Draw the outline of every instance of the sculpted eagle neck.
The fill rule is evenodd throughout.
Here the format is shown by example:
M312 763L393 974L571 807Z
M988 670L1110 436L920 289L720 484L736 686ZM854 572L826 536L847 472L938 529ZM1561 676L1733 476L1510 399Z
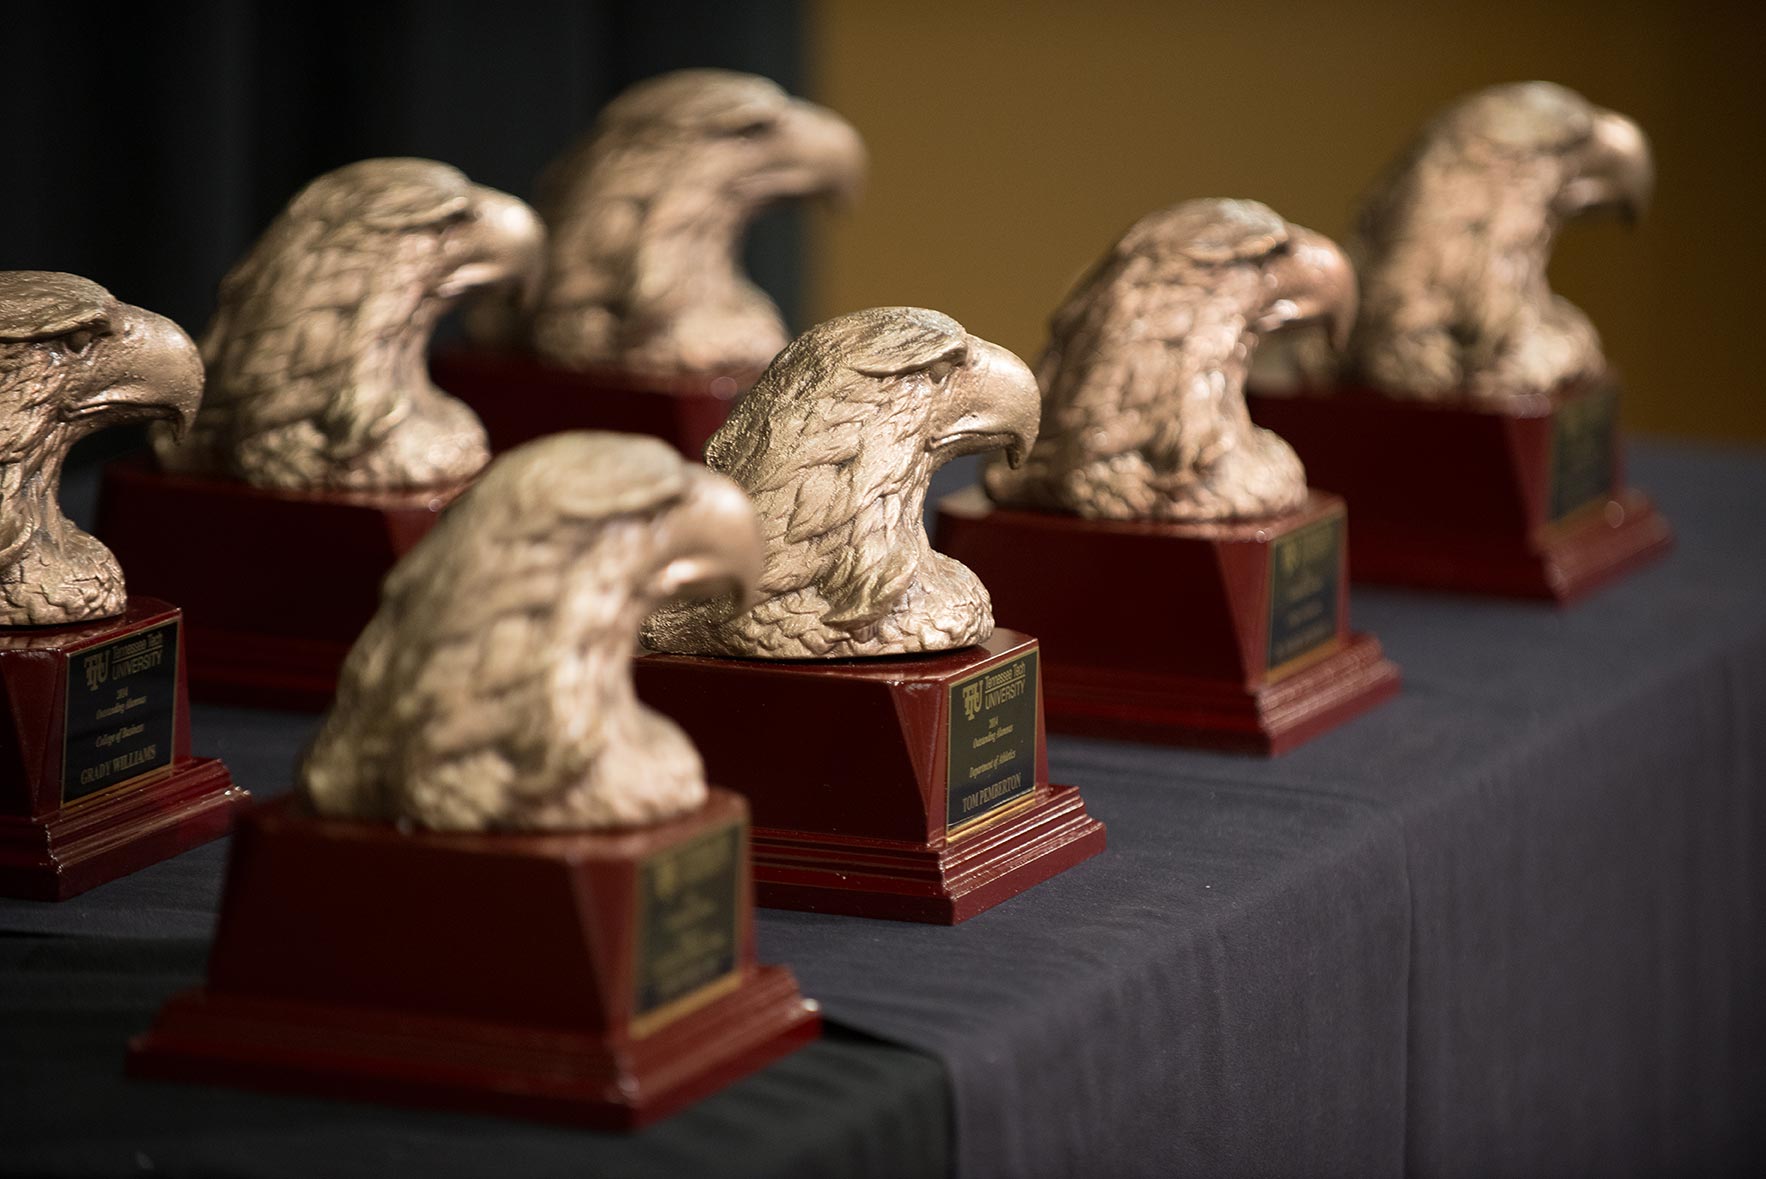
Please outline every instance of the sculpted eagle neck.
M735 613L728 601L666 609L651 616L642 635L646 646L666 652L780 659L871 657L947 650L983 642L994 630L989 594L971 570L932 549L921 516L931 477L951 457L1003 448L1020 458L1035 440L1039 409L1036 381L1019 357L969 334L950 317L919 308L876 308L820 323L784 349L706 448L708 465L731 476L749 492L761 521L766 561L756 605Z
M1364 310L1351 342L1349 370L1354 377L1394 397L1446 401L1464 397L1501 406L1539 397L1600 372L1606 366L1598 334L1585 314L1550 290L1547 271L1553 245L1567 220L1608 209L1634 220L1647 204L1655 174L1646 138L1634 122L1557 85L1535 82L1496 86L1465 96L1432 121L1374 185L1358 217L1356 252L1361 257Z
M120 614L127 604L122 570L106 546L74 525L61 511L55 497L66 453L49 451L36 462L16 461L0 466L0 515L6 522L0 537L0 625L62 625Z
M721 653L750 654L758 644L773 658L847 658L947 650L983 642L994 630L990 596L978 577L964 565L934 550L922 524L929 471L925 478L911 479L902 494L879 497L853 519L848 537L826 554L808 587L763 606L738 622ZM869 575L853 579L840 564L857 560L880 567ZM769 495L756 496L757 509L767 516ZM843 587L830 601L830 583Z
M684 814L706 799L702 765L685 733L638 702L631 678L635 634L641 618L663 600L752 585L760 563L753 511L736 486L689 465L661 441L626 435L567 432L529 443L499 459L386 578L380 607L343 665L337 697L300 769L300 784L319 813L340 817L401 821L436 830L591 830L641 825Z
M639 371L670 372L728 369L759 371L786 342L782 321L772 301L743 274L740 264L743 235L756 210L731 199L708 200L703 191L665 188L658 192L590 194L576 223L559 226L557 253L577 258L579 271L558 276L558 285L535 322L536 345L555 360L578 365L613 364ZM610 215L607 209L624 206L626 216Z

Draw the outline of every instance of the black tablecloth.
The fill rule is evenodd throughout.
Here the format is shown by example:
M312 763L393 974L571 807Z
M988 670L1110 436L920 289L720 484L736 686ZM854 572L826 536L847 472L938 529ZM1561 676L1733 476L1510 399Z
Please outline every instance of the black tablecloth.
M1401 699L1275 762L1066 738L1051 743L1056 780L1078 783L1111 832L1108 852L994 911L951 929L763 911L762 956L787 962L844 1032L631 1139L503 1123L119 1080L120 1044L166 994L196 977L223 854L209 847L58 906L0 902L0 960L1 1168L111 1172L132 1169L136 1150L160 1170L274 1174L356 1167L390 1171L916 1174L955 1166L962 1175L1251 1173L1595 1174L1747 1170L1753 1115L1762 1108L1762 934L1766 934L1766 460L1751 453L1658 447L1643 452L1633 474L1671 516L1682 542L1672 558L1573 609L1356 589L1356 624L1378 633L1407 675ZM226 755L241 781L263 794L281 787L310 720L206 707L196 711L199 747Z

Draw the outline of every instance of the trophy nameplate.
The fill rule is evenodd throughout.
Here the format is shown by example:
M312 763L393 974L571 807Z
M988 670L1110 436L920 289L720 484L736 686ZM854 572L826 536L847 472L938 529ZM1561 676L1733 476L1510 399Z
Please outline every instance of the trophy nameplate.
M313 816L298 799L275 800L240 821L206 987L176 995L129 1049L132 1075L461 1109L627 1130L657 1120L816 1037L820 1020L816 1007L800 997L788 969L756 963L741 798L714 787L706 806L678 820L622 833L433 833Z
M1039 742L1038 656L1034 650L964 678L950 687L946 789L947 837L953 839L972 834L1035 793L1035 751Z
M67 649L74 663L67 678L62 785L63 806L105 789L126 784L171 765L177 718L179 623L173 620L85 646L72 645Z
M1545 395L1496 406L1467 399L1437 401L1395 398L1355 386L1309 389L1294 394L1252 393L1247 399L1254 421L1281 434L1297 449L1315 485L1345 497L1355 525L1349 532L1350 563L1358 582L1571 602L1664 554L1671 545L1670 527L1644 494L1625 486L1618 382L1609 375Z
M960 922L1103 850L1105 833L1073 787L1049 784L1041 713L1041 668L1037 640L1003 628L979 646L934 654L858 660L778 661L647 653L634 662L640 698L684 727L704 757L709 777L745 795L754 813L753 862L757 900L763 906L947 924Z
M1615 463L1619 444L1617 433L1617 389L1609 384L1592 388L1585 396L1566 401L1552 418L1549 520L1558 524L1582 509L1604 503L1618 491Z
M1048 725L1053 731L1270 754L1283 752L1393 696L1400 677L1374 637L1349 630L1345 515L1341 499L1314 492L1303 509L1272 520L1209 525L1088 519L1060 513L1000 508L973 486L938 503L936 546L976 572L990 588L1000 622L1038 634L1043 650L1043 697ZM1073 571L1059 579L1022 576L1025 552L1035 552L1047 567ZM1107 592L1112 618L1101 626L1096 605Z
M1287 673L1338 642L1340 571L1343 566L1344 513L1340 510L1301 529L1279 535L1270 542L1269 593L1270 610L1266 661L1271 679Z
M707 832L686 843L653 854L640 865L636 923L638 943L634 969L634 1035L644 1036L738 984L743 838L739 824L732 823Z
M226 834L247 798L218 759L191 757L179 609L135 594L120 617L58 627L0 631L0 707L11 719L0 738L0 894L58 900Z

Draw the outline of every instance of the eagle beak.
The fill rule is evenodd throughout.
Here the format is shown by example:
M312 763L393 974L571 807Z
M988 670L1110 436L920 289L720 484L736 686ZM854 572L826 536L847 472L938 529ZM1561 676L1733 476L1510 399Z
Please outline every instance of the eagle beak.
M1653 156L1641 128L1629 119L1612 111L1600 111L1595 115L1593 131L1577 175L1565 184L1557 202L1559 211L1565 218L1608 209L1617 211L1628 224L1635 224L1646 213L1654 188Z
M689 490L665 522L675 538L658 579L658 592L668 601L704 599L730 593L735 597L736 613L746 612L759 602L758 585L765 564L758 517L744 490L729 478L692 465Z
M758 179L763 188L748 195L760 200L827 194L837 207L850 207L861 195L867 170L867 158L863 142L854 128L834 112L801 99L792 99L777 127L778 158Z
M491 188L474 185L474 219L462 234L463 258L437 287L436 295L451 299L479 287L507 283L516 286L521 307L531 307L539 295L545 260L545 227L535 211L521 200Z
M1266 267L1266 277L1272 288L1272 296L1264 316L1258 321L1259 330L1268 332L1299 323L1324 321L1334 348L1340 352L1346 348L1358 308L1357 280L1353 266L1343 251L1326 236L1298 226L1291 226L1287 251Z
M944 460L961 455L1004 449L1011 467L1020 465L1035 442L1040 423L1041 397L1035 378L1023 361L1009 350L971 335L968 339L968 359L947 378L946 400L934 429L930 449Z
M204 371L198 351L189 336L172 320L130 305L117 304L110 317L108 333L89 345L96 353L86 392L65 404L61 413L68 420L95 427L149 420L172 420L176 434L181 438L195 420L203 391Z

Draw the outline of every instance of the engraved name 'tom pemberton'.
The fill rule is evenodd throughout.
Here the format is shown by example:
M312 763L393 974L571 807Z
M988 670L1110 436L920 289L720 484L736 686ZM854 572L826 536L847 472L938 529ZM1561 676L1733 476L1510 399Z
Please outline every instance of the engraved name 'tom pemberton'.
M195 427L182 443L161 431L153 441L167 470L236 477L258 486L296 490L415 488L456 483L475 474L489 458L484 429L470 409L429 382L427 344L440 317L470 289L501 282L536 284L543 251L543 229L534 211L511 196L470 182L456 168L426 159L367 159L324 174L299 193L221 284L217 310L201 340L209 389Z
M788 94L766 78L718 70L683 70L641 82L610 103L588 136L551 165L541 181L538 204L550 230L547 276L530 328L531 343L541 356L566 368L605 365L654 374L760 371L785 344L787 333L776 306L741 270L742 235L755 214L782 200L826 193L849 198L862 182L866 158L858 134L836 114ZM507 330L491 306L475 320L494 336Z
M119 301L99 285L68 273L0 271L0 625L59 625L120 615L127 605L123 573L107 547L68 521L59 508L59 484L67 453L77 440L105 427L138 421L163 420L175 431L187 430L196 414L203 388L202 366L190 338L172 321Z
M550 436L509 452L495 462L387 577L378 610L343 667L337 697L301 767L300 784L320 814L403 821L439 830L601 829L656 822L692 811L708 797L700 757L678 726L636 702L630 667L638 623L656 606L674 597L748 591L761 569L758 532L752 508L737 485L681 458L662 441L634 436L579 432Z
M1018 471L994 461L985 472L985 488L996 503L1093 517L1201 522L1263 517L1298 509L1308 496L1303 466L1288 443L1251 423L1243 394L1250 361L1262 334L1299 322L1324 319L1340 345L1355 317L1354 271L1336 245L1321 235L1289 223L1261 203L1241 200L1190 200L1146 216L1129 229L1052 316L1049 344L1036 369L1043 392L1041 435Z
M658 651L770 658L831 658L945 650L983 642L994 630L988 591L968 568L930 548L921 515L932 472L955 456L1004 448L1012 462L1021 458L1037 437L1038 399L1034 378L1018 356L967 333L955 320L933 311L898 307L860 311L815 326L783 350L707 446L707 465L731 476L751 494L761 518L766 556L758 606L734 613L722 602L662 609L644 625L644 643Z
M1363 305L1349 351L1350 374L1395 396L1434 400L1465 394L1492 402L1538 394L1602 371L1604 363L1598 334L1583 312L1550 290L1547 269L1555 238L1564 221L1598 210L1615 209L1631 220L1642 214L1653 188L1653 163L1646 140L1636 123L1554 83L1534 82L1491 87L1458 101L1429 123L1365 198L1351 250L1360 269Z

